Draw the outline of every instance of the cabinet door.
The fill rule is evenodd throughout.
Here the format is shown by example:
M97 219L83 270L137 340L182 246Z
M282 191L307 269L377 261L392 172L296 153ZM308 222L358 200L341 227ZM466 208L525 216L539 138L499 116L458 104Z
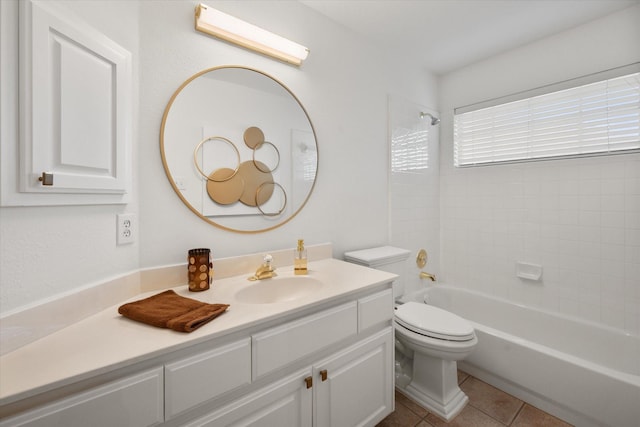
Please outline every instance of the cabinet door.
M123 198L130 189L132 74L130 53L87 24L68 14L59 6L32 0L21 1L20 54L21 84L20 191L24 193L57 194L57 199L47 198L50 204L66 204L62 194L90 194L110 197L106 203L122 203Z
M393 410L394 394L393 371L393 353L394 349L393 330L389 327L328 359L314 366L314 386L315 394L314 409L315 427L339 426L343 427L358 426L374 426Z
M163 371L161 367L152 370L140 373L73 396L43 407L29 411L19 416L0 422L0 427L83 427L87 426L98 427L130 426L143 427L154 426L163 422Z
M230 426L272 427L279 426L312 427L312 396L313 390L306 380L311 380L311 369L295 373L254 392L184 427L215 427Z

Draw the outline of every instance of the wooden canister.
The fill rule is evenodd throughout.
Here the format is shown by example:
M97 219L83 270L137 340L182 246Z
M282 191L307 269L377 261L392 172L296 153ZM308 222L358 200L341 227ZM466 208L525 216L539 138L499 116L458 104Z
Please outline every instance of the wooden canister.
M195 291L193 292L208 290L212 281L213 275L213 266L211 260L211 256L210 249L202 248L188 250L188 283L189 291Z

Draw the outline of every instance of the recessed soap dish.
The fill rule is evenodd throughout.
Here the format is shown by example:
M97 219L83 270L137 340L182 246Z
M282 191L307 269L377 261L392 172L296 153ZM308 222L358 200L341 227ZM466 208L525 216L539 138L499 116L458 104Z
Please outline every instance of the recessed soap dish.
M542 266L540 265L522 262L516 262L516 273L517 277L528 280L540 281L542 276Z

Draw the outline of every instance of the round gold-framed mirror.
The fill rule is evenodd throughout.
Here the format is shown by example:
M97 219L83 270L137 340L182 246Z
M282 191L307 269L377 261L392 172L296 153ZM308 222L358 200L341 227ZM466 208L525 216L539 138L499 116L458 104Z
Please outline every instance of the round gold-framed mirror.
M304 207L314 188L318 165L318 154L316 134L307 112L298 99L284 84L266 73L243 66L218 66L200 71L185 81L174 93L165 108L160 131L160 149L165 172L175 192L187 207L206 222L226 230L243 233L256 233L270 230L289 222Z

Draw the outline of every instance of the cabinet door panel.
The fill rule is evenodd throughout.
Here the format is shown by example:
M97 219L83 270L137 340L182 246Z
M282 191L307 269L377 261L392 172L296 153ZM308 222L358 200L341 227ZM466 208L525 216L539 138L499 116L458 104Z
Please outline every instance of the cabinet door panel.
M22 87L21 94L20 191L27 193L125 195L130 189L132 75L130 53L85 23L67 15L55 5L25 0L21 5L21 31L20 38ZM37 180L43 172L54 175L52 183L45 185Z
M28 412L17 417L0 422L0 427L83 427L87 426L98 427L129 426L145 427L157 425L163 422L163 393L162 368L158 368L125 378L54 403Z
M218 410L213 413L190 424L185 427L220 427L224 426L243 427L272 427L279 426L312 427L312 388L306 388L305 378L311 374L311 369L300 371L259 390Z
M251 359L250 338L245 339L225 346L165 365L165 413L167 420L192 407L196 406L236 388L251 383Z
M314 366L314 386L316 393L314 411L317 427L346 426L373 426L392 412L394 395L393 372L393 332L390 327L334 356ZM322 381L325 370L327 379Z

